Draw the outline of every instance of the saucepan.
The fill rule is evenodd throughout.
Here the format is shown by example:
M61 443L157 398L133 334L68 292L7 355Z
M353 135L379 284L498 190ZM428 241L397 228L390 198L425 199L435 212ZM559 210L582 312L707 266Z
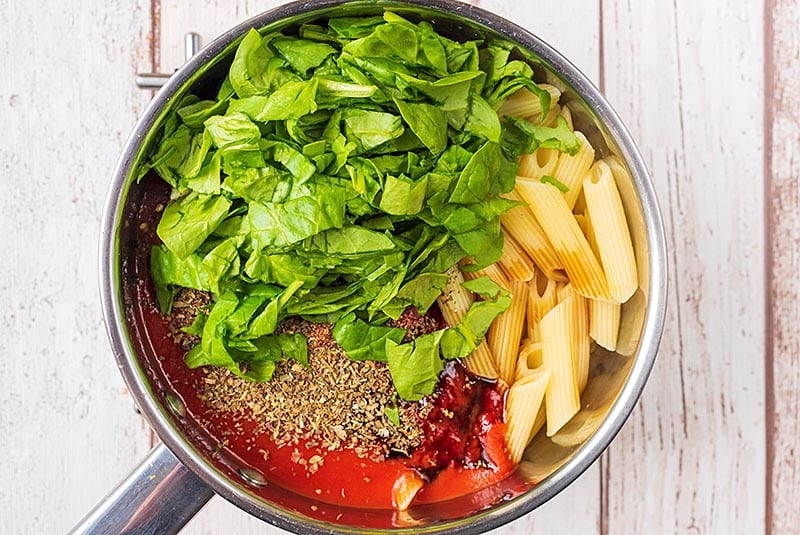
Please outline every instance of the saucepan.
M477 533L496 528L536 509L577 479L604 451L630 414L653 367L664 321L666 304L666 258L664 234L654 189L641 155L616 113L586 76L549 45L525 29L480 8L454 0L320 0L289 3L245 21L211 42L176 72L155 97L131 135L113 175L103 215L100 254L101 296L111 347L129 391L162 442L126 480L78 524L73 533L176 533L215 493L262 520L297 533L405 532L410 533ZM559 87L562 104L601 157L616 156L621 164L620 192L631 231L640 277L639 289L622 310L619 348L615 353L593 348L592 368L569 439L556 444L540 432L527 449L519 470L526 483L525 491L509 498L495 492L490 502L472 497L422 510L409 510L405 520L393 512L329 506L272 484L205 434L163 371L167 358L152 341L164 334L148 331L147 312L141 305L150 289L146 273L153 216L165 194L164 186L141 172L162 130L165 119L185 94L214 91L226 73L237 46L251 28L265 32L295 28L305 22L337 16L356 16L381 13L387 8L415 19L429 20L443 34L459 41L470 39L500 39L514 43L520 56L532 65L536 80Z

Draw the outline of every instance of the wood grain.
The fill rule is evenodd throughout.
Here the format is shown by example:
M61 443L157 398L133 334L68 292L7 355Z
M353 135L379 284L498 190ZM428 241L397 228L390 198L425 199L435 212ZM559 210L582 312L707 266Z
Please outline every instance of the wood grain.
M797 456L800 451L800 311L800 154L800 5L797 1L775 0L767 2L765 52L765 83L767 88L765 118L767 148L765 152L766 182L767 268L767 342L766 360L768 372L767 391L767 471L767 534L795 533L800 527L800 461Z
M141 417L136 414L117 369L105 333L99 299L97 257L100 214L114 164L137 117L150 99L130 83L135 69L149 68L149 2L110 0L106 2L48 3L35 9L17 2L0 2L0 56L6 69L0 79L0 223L0 242L0 331L3 335L0 357L0 447L7 457L0 465L0 534L65 533L143 457L150 447L149 434Z
M658 361L638 408L609 451L604 472L605 532L610 533L763 533L765 511L764 412L764 352L763 181L762 74L762 5L757 2L674 2L604 0L604 77L606 94L636 137L652 172L663 209L668 236L670 285L668 318Z

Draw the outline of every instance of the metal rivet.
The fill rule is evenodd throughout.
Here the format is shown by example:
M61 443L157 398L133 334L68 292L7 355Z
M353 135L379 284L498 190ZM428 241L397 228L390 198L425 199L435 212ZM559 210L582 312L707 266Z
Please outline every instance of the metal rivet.
M267 481L263 474L256 470L251 468L241 468L237 471L242 480L251 485L257 487L261 488L266 486L268 482Z
M173 392L166 392L164 395L167 407L171 413L175 416L179 418L184 418L186 415L186 410L184 402Z

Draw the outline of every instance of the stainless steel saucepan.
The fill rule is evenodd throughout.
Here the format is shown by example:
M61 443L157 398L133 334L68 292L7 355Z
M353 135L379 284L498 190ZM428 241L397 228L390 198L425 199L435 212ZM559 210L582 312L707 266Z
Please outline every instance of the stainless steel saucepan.
M78 524L73 534L176 533L216 493L253 515L282 528L299 533L405 532L410 533L476 533L493 529L530 512L564 489L592 464L615 437L636 403L653 365L663 325L666 305L666 256L664 234L653 185L636 146L615 112L591 82L560 54L530 32L492 13L455 0L323 0L294 2L256 16L221 35L180 68L156 96L130 137L112 178L103 218L100 258L102 301L111 347L132 396L162 441L128 479ZM392 511L351 509L337 522L336 508L299 496L268 481L262 474L208 440L165 377L158 352L153 349L139 303L148 286L141 260L150 250L139 229L152 213L157 180L136 181L141 167L152 150L166 117L183 95L217 87L228 68L238 43L251 27L263 32L294 28L309 20L382 13L385 7L417 19L430 20L438 31L454 39L502 39L517 43L522 56L532 63L538 81L551 83L563 90L561 102L571 110L576 128L585 133L600 156L618 155L628 179L620 183L623 202L630 222L641 280L640 289L623 309L619 354L594 349L590 379L581 401L583 406L558 445L540 433L529 447L519 470L531 483L527 491L514 499L486 502L474 496L459 501L408 511L413 525ZM328 508L328 517L307 514L310 506Z

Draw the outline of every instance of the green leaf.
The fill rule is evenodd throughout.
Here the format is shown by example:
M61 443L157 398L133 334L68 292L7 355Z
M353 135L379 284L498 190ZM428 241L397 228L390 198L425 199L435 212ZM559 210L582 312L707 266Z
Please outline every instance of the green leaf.
M391 406L387 405L384 409L384 412L387 418L394 426L399 428L401 424L400 423L400 419L399 410L397 406Z
M519 119L511 117L506 119L523 132L527 139L523 152L527 153L531 153L540 147L545 148L552 148L571 155L576 154L580 147L580 142L563 117L559 116L555 127L549 127L533 124L523 119Z
M334 195L331 189L318 188L319 195L308 195L292 199L282 203L270 203L250 202L248 216L253 248L259 250L269 247L276 248L287 246L316 235L325 230L342 227L344 223L344 199L339 195ZM330 195L324 196L326 192Z
M445 113L439 108L430 104L409 102L395 99L395 104L400 112L403 119L409 126L414 133L435 156L441 154L447 146L447 121ZM500 133L498 120L497 125L497 142ZM495 119L497 114L493 112Z
M386 340L386 352L388 367L399 396L408 401L417 401L423 397L431 394L438 380L439 373L443 370L443 362L439 355L439 345L444 331L436 331L436 332L420 336L410 343L400 345L391 340Z
M180 259L184 259L196 250L226 217L232 203L222 195L210 195L191 193L182 198L167 205L157 227L157 234L168 248Z
M263 122L275 121L300 118L315 111L317 107L316 103L317 79L313 77L311 80L295 81L287 83L268 95L255 95L240 99L231 101L227 112L244 114L254 121Z
M297 71L302 75L305 76L309 70L320 66L325 59L336 53L336 49L327 44L308 40L289 37L279 37L271 40L271 44L286 61Z
M335 340L345 351L348 357L353 360L363 360L386 361L385 347L387 339L399 344L405 335L405 331L401 329L370 324L350 314L340 319L334 326L332 333Z
M416 181L410 179L402 175L398 176L387 175L385 181L384 187L379 206L382 211L391 215L413 215L419 213L423 208L427 190L427 179L423 178Z
M344 126L344 131L348 141L354 142L363 151L367 151L399 137L403 134L404 128L400 117L389 113L356 109L347 109L342 115Z

